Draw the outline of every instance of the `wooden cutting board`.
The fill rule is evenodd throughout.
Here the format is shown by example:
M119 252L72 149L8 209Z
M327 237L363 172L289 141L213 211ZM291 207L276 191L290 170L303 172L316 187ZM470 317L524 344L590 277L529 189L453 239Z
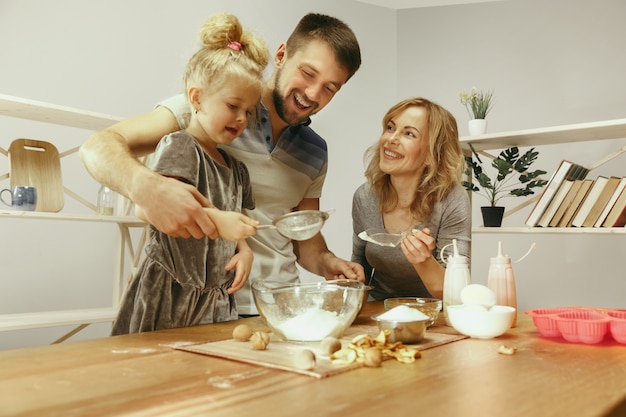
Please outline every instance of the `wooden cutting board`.
M49 212L58 212L64 207L64 194L61 171L59 152L53 144L45 141L29 139L14 139L9 148L9 158L11 187L18 185L24 185L36 187L37 191L37 204L36 211Z
M283 370L319 378L324 378L354 369L362 367L361 363L341 364L332 363L330 359L319 351L319 342L292 342L282 341L272 334L267 350L261 351L252 349L249 342L242 342L230 339L193 345L179 346L171 346L175 349L233 360L266 367ZM418 344L406 345L421 351L467 338L463 335L431 332L427 330L424 340ZM296 352L302 349L310 349L315 353L317 359L315 368L311 370L302 370L294 366L293 359ZM342 345L347 345L356 335L365 334L375 336L379 333L378 326L352 325L341 339Z

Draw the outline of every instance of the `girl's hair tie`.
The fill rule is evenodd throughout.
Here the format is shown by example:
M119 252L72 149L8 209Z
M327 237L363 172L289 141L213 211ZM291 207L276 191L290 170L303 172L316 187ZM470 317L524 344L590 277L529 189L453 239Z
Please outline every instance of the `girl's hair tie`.
M240 51L242 47L241 43L236 41L232 41L227 44L227 47L235 51Z

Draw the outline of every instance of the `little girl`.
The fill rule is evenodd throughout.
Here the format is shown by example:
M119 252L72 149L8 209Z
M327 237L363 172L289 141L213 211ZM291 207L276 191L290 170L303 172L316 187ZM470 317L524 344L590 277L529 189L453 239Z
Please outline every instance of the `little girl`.
M158 146L150 167L162 175L178 179L194 186L211 201L214 207L206 209L221 236L216 239L173 238L150 226L150 240L146 250L146 256L125 293L112 331L114 335L188 326L237 319L237 312L233 293L243 287L248 277L254 255L244 239L255 233L258 222L240 213L242 208L251 209L255 207L246 166L218 148L218 144L229 144L243 132L251 115L255 115L261 95L263 71L268 62L269 54L264 42L248 32L244 32L237 18L229 14L217 14L208 19L200 34L204 46L190 59L184 74L185 89L191 109L191 119L186 129L164 136ZM141 208L136 206L136 216L146 220Z

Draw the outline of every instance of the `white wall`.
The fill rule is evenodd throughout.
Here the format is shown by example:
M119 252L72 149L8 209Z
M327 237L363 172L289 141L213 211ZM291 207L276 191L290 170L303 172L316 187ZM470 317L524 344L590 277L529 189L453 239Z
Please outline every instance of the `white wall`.
M400 12L398 16L398 85L407 89L406 94L421 94L436 100L454 113L462 135L467 135L467 113L458 100L459 92L469 90L472 86L495 91L495 107L488 117L489 133L624 118L626 114L626 57L622 52L626 31L623 20L626 15L626 3L619 0L601 0L593 2L582 0L524 0L418 9ZM518 290L518 309L566 305L589 305L626 308L626 276L623 256L626 243L624 236L482 234L473 236L472 259L472 278L474 282L486 284L489 257L497 255L497 242L501 239L505 251L514 261L520 258L534 241L538 244L536 250L522 262L514 265ZM586 166L624 145L626 141L556 146L539 146L539 159L535 166L552 173L561 159L570 159ZM626 156L622 156L588 175L594 178L598 175L626 176L623 166ZM503 221L505 226L522 226L531 210L531 205ZM485 201L474 197L473 224L482 224L479 208ZM524 201L521 197L502 200L503 205L511 208Z
M624 117L626 102L625 63L621 49L626 33L620 20L626 10L621 0L587 2L583 0L513 1L396 11L346 0L322 0L311 2L241 0L236 2L189 0L107 0L0 0L0 93L125 117L149 111L157 100L179 92L182 67L197 45L197 32L208 15L221 10L238 14L243 24L265 38L272 51L285 39L301 16L310 11L327 13L348 21L360 40L364 66L322 113L314 118L313 127L327 139L330 150L330 168L321 208L337 208L323 229L329 245L339 256L350 257L351 245L351 193L363 180L362 152L379 137L382 114L397 100L414 95L426 96L449 108L457 118L462 134L466 134L466 113L457 100L460 91L476 86L495 90L497 103L489 119L491 132ZM37 221L1 221L0 226L0 258L4 264L0 276L0 314L108 305L116 231L108 227ZM620 270L624 239L617 237L508 236L476 236L473 246L474 282L485 281L485 268L499 238L514 260L523 254L534 239L539 249L522 263L515 266L521 307L567 304L623 305L624 275ZM61 151L81 143L90 132L0 117L0 146L5 147L16 137L33 137L55 142ZM542 147L538 166L550 171L564 155L584 164L598 160L594 155L614 146L580 146L562 148ZM0 350L50 342L69 329L50 329L0 333ZM98 188L77 159L71 159L63 179L94 198ZM98 325L74 338L106 336L109 326ZM506 225L521 225L529 208L515 218L505 219ZM67 211L82 209L68 200ZM0 171L6 172L6 161L0 161ZM565 265L565 272L556 267L557 260ZM614 175L625 175L613 165Z
M350 1L321 0L313 3L282 0L247 1L163 0L104 1L82 0L0 0L0 93L124 117L150 111L156 102L180 91L182 70L188 58L198 48L197 33L207 17L216 12L227 11L236 14L246 28L254 31L265 39L272 53L287 37L300 18L308 12L320 12L338 17L350 24L362 44L363 66L322 113L314 118L313 127L327 139L331 155L329 177L322 201L323 208L336 208L325 230L329 246L340 256L349 257L351 249L351 192L363 181L361 156L368 145L377 139L381 115L396 99L395 72L396 16L394 11ZM0 277L0 314L102 306L110 305L116 227L83 223L5 220L0 222L0 258L3 262ZM6 148L18 136L52 141L62 151L81 144L90 132L0 116L0 146ZM69 328L46 329L0 333L0 350L49 343L64 334ZM98 185L89 176L76 156L66 161L69 168L64 168L64 182L95 201ZM72 339L108 335L110 325L93 325ZM85 211L66 197L66 212ZM0 174L8 171L6 158L0 158ZM8 185L8 180L0 182L2 188Z

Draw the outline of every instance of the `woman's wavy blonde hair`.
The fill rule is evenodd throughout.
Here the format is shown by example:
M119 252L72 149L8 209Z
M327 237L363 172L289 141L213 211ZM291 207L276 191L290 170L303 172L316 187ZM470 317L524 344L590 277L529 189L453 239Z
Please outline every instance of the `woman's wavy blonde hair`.
M199 34L203 45L191 58L186 67L183 77L186 89L197 87L210 90L220 87L230 75L235 75L245 78L251 87L257 87L261 92L263 80L263 72L269 61L269 52L264 41L250 32L244 31L240 22L236 16L226 13L219 13L212 16L206 21Z
M444 200L455 185L460 183L464 168L464 161L463 152L460 145L456 120L449 111L437 104L424 98L417 97L403 100L390 108L383 118L383 133L390 120L408 108L413 106L425 108L427 114L428 122L428 147L429 151L425 158L423 171L410 206L411 213L418 221L424 221L430 216L434 204ZM366 167L365 176L376 192L379 198L379 209L383 214L396 208L399 201L398 195L391 184L390 175L380 171L380 157L379 144L378 142L366 151Z

